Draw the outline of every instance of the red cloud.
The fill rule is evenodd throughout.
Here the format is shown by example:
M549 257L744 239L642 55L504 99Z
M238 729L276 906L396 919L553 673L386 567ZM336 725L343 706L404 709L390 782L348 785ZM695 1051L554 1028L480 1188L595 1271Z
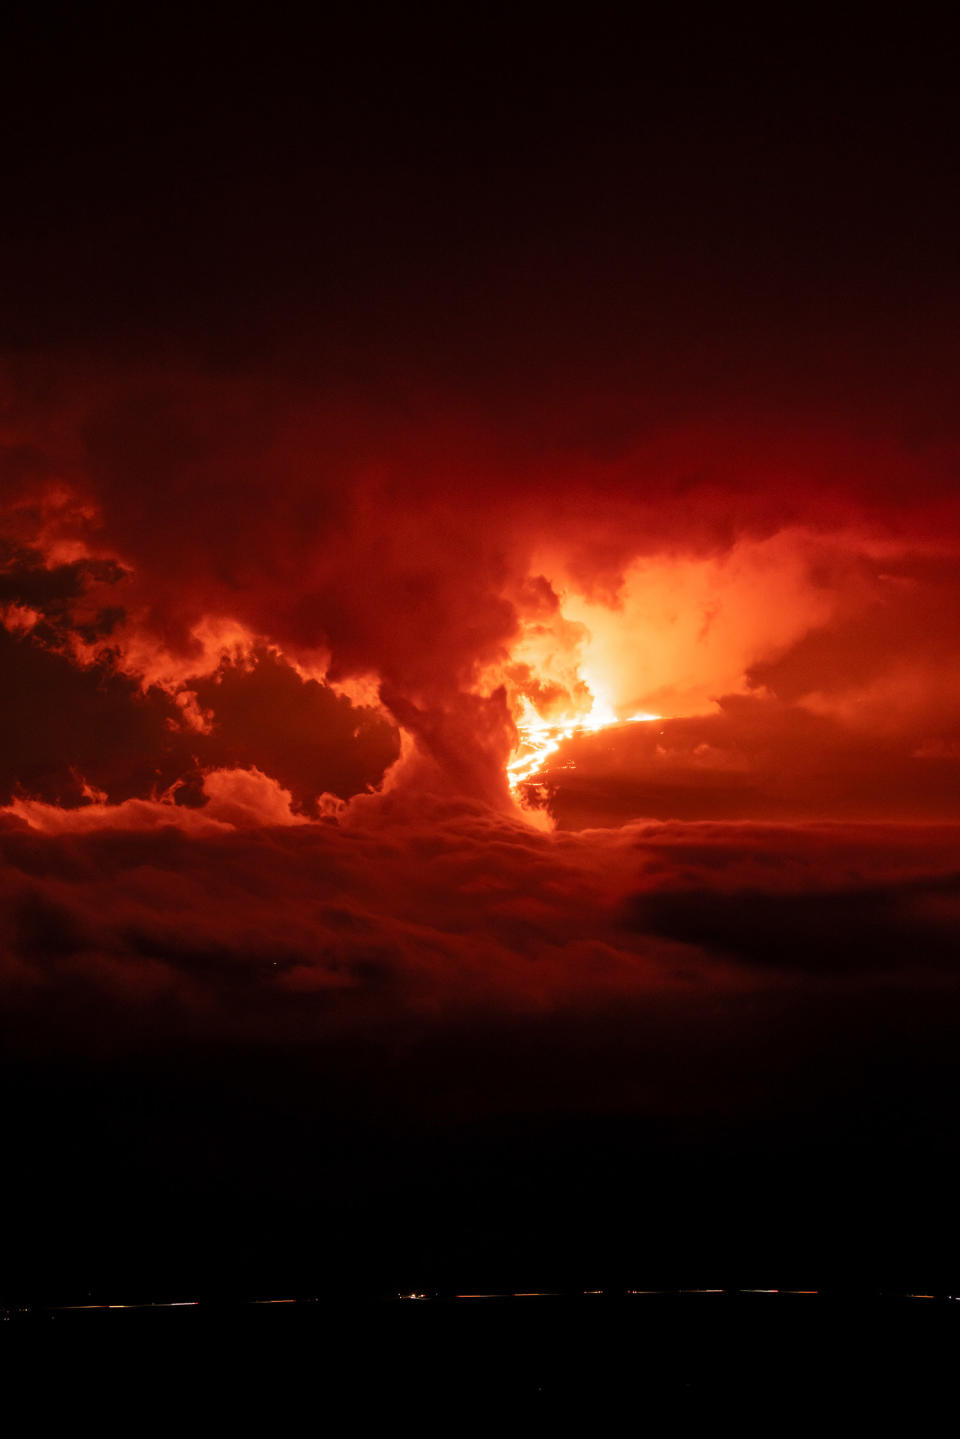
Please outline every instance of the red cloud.
M686 424L638 418L603 455L577 437L576 408L535 440L513 420L485 429L462 413L403 413L355 396L317 401L272 382L131 374L64 389L59 405L24 400L14 418L21 430L0 595L13 617L2 638L10 691L3 761L8 812L10 982L38 1024L45 995L67 988L82 1015L104 994L123 995L144 1022L259 1035L316 1033L408 1017L549 1012L622 1003L681 1017L692 993L771 995L812 982L800 954L777 935L800 928L805 950L829 953L836 974L900 971L885 933L904 946L913 922L940 983L953 903L943 830L817 829L811 821L953 819L960 712L948 674L958 592L952 567L959 536L943 446L906 452L893 428L862 444L853 434L749 425L735 414ZM532 827L509 800L505 773L523 697L553 716L605 687L616 705L656 704L660 723L607 729L559 749L547 783L561 832ZM842 925L873 937L855 956L806 921L803 895ZM643 827L643 816L686 821L687 829Z
M17 726L34 737L8 763L21 792L71 800L63 762L115 799L148 796L211 767L256 766L279 779L308 810L325 791L342 797L379 784L398 751L395 724L405 725L456 788L505 804L503 772L521 694L548 709L587 705L590 695L672 716L709 711L718 696L763 685L790 703L853 720L870 710L881 730L904 697L913 748L953 739L946 661L956 599L952 572L960 531L949 475L953 452L941 442L905 446L894 414L867 442L829 417L802 423L747 422L735 412L668 423L640 413L602 456L577 437L578 402L534 442L507 412L490 428L452 406L399 413L360 395L306 397L273 382L191 375L106 375L82 388L65 386L57 406L27 396L14 412L20 462L5 523L16 545L2 578L9 603L43 619L14 645L11 661L48 666L39 690L82 689L95 662L115 692L109 707L121 736L105 762L95 752L105 698L98 681L73 745L56 727L57 703ZM354 718L328 685L364 685L380 712ZM147 766L123 760L133 710ZM137 707L122 686L144 687L150 703Z
M400 793L353 802L336 824L304 820L276 784L255 771L208 775L209 805L200 811L134 801L64 812L45 805L19 806L4 830L7 999L38 1039L56 994L71 995L70 1043L83 1043L84 1016L101 1003L127 1010L131 1036L143 1030L308 1039L346 1030L457 1022L457 1016L597 1012L624 1005L675 1025L709 993L723 1003L750 993L765 1008L807 988L811 967L836 996L844 993L850 974L896 974L912 989L953 984L943 965L955 923L957 831L952 827L881 826L631 825L614 831L548 835L464 801L412 802Z

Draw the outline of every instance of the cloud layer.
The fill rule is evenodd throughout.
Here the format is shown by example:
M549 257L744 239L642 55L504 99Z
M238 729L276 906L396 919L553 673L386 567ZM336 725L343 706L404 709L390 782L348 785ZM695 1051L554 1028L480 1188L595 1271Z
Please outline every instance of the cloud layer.
M873 437L748 426L734 414L684 424L641 416L600 454L567 417L536 442L504 413L490 429L454 406L426 415L344 391L337 399L253 379L106 371L80 385L61 375L40 391L17 376L9 410L2 630L7 982L28 1033L142 1032L311 1038L352 1026L460 1023L463 1015L574 1012L627 1004L676 1030L712 996L722 1005L852 983L946 985L956 899L950 850L960 788L960 696L951 669L960 596L951 450L939 442L909 449L893 426ZM520 810L508 793L504 769L526 701L550 715L586 705L600 694L623 716L642 704L662 720L607 729L562 745L528 797L548 808Z
M941 997L954 988L953 944L960 902L956 827L904 825L631 824L607 831L546 834L465 801L412 802L404 793L355 799L337 818L312 822L292 812L289 795L256 771L223 771L207 776L205 809L135 801L65 810L22 804L4 822L5 1008L13 1035L80 1048L194 1036L322 1043L342 1034L408 1036L468 1024L580 1016L588 1027L605 1014L633 1015L641 1051L651 1022L684 1047L699 1042L706 1006L736 1026L812 1001L845 1009L863 1002L864 986Z

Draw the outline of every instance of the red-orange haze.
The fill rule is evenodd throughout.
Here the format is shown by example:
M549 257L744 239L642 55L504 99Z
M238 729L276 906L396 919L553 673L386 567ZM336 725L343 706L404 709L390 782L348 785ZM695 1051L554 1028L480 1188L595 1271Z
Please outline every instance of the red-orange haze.
M253 765L290 792L306 817L370 789L427 788L509 809L504 770L530 730L578 728L577 757L555 753L516 790L532 822L549 792L563 812L588 785L597 823L612 765L631 795L629 816L618 792L608 796L616 818L696 816L699 790L713 818L720 786L737 815L805 817L950 815L960 700L950 667L957 610L957 503L947 487L953 452L902 446L894 428L859 446L807 415L778 435L730 415L673 427L641 422L610 459L553 433L539 447L510 425L500 432L465 414L389 414L351 396L286 398L275 386L148 374L59 389L56 405L41 412L10 376L3 607L10 662L64 690L52 717L40 683L10 685L26 712L8 712L5 794L66 805L196 796L204 772ZM106 723L65 718L71 690L97 693Z
M657 992L674 984L674 964L710 965L718 984L756 985L754 942L732 937L717 952L693 923L636 929L632 906L681 890L761 886L765 895L872 883L875 848L892 843L869 825L952 821L960 774L960 694L952 664L960 602L957 507L943 447L905 449L892 425L866 446L809 417L777 432L729 414L672 426L639 422L610 455L550 432L535 444L517 422L499 428L455 411L397 415L347 393L295 402L276 386L194 375L104 376L80 388L63 379L39 401L16 368L10 370L3 599L5 840L15 858L7 876L15 935L8 981L31 1007L64 965L82 990L119 992L147 1005L171 991L188 1016L212 980L178 956L212 945L254 967L257 993L249 1016L206 1008L204 1025L280 1023L310 1031L310 1004L290 1009L289 997L390 977L389 1005L565 1004L571 995ZM41 843L104 855L120 833L151 854L148 882L139 866L111 871L110 904L62 873L38 881L16 858ZM376 844L375 894L343 881L334 912L297 878L317 847L345 857ZM819 834L814 867L793 862L776 878L732 857L762 842L771 863ZM739 827L722 879L702 855L710 825ZM267 854L282 840L299 857L269 882L268 911L258 918ZM903 882L940 884L942 843ZM216 855L224 877L194 901L188 890ZM587 907L576 922L553 897L586 885ZM763 957L763 984L786 982L779 946ZM836 874L824 857L836 843L855 846L855 874L840 859ZM930 900L929 925L952 922L945 899ZM690 824L690 854L676 849L676 820ZM59 934L54 961L32 926ZM364 1002L385 1003L381 979Z
M763 1212L770 1242L745 1284L815 1284L809 1271L781 1279L766 1258L819 1214L841 1258L866 1211L885 1235L895 1221L865 1204L885 1166L911 1176L956 1153L960 852L960 452L956 56L936 76L869 24L844 53L838 16L781 39L690 19L670 42L633 6L642 35L619 36L614 18L554 8L541 24L473 7L317 10L315 36L263 12L183 19L128 6L104 19L88 7L12 7L0 108L5 145L0 320L0 1024L8 1093L38 1095L10 1160L35 1254L61 1232L60 1176L102 1174L85 1205L124 1269L112 1206L160 1193L135 1249L208 1202L208 1232L246 1195L223 1254L284 1234L354 1236L343 1266L375 1239L416 1266L442 1229L451 1253L507 1252L511 1290L551 1283L518 1259L553 1213L550 1249L655 1242L658 1213L682 1250L715 1219L747 1237ZM856 1185L832 1180L856 1150ZM909 1232L933 1235L917 1199ZM857 1189L842 1225L830 1205Z

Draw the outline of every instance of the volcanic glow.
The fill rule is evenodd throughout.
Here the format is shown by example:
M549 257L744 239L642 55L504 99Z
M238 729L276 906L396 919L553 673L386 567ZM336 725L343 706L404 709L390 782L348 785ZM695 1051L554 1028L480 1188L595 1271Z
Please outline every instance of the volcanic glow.
M545 719L538 714L528 699L524 698L522 716L517 724L520 741L507 766L508 783L512 792L518 793L544 770L547 761L559 748L562 743L576 734L591 733L622 724L654 721L660 719L658 715L642 712L625 719L618 717L606 702L595 698L589 712L582 716L557 722Z
M307 1328L330 1348L344 1302L357 1313L340 1348L397 1392L411 1346L375 1319L376 1296L551 1292L681 1292L687 1283L809 1283L828 1290L960 1294L954 1243L960 1068L960 339L960 120L953 53L924 27L811 27L645 24L639 63L636 16L467 23L463 14L330 17L145 26L136 5L91 26L84 6L8 6L0 103L6 144L0 272L18 277L0 305L0 1074L17 1102L4 1129L6 1255L0 1301L124 1308L190 1294L219 1313L243 1298L299 1313L290 1295L318 1297ZM561 1404L582 1388L595 1338L570 1332L548 1366L504 1365L504 1403ZM446 1369L460 1391L488 1380L469 1343Z

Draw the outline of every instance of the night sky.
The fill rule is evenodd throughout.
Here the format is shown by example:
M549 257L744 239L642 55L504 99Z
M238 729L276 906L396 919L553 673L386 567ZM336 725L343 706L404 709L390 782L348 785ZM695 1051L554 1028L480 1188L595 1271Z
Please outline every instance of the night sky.
M957 1158L960 884L960 339L957 58L946 35L840 30L835 22L652 24L640 12L435 8L318 12L309 27L273 11L10 7L0 58L0 1028L4 1058L4 1269L11 1292L52 1296L589 1283L960 1284L949 1176Z

